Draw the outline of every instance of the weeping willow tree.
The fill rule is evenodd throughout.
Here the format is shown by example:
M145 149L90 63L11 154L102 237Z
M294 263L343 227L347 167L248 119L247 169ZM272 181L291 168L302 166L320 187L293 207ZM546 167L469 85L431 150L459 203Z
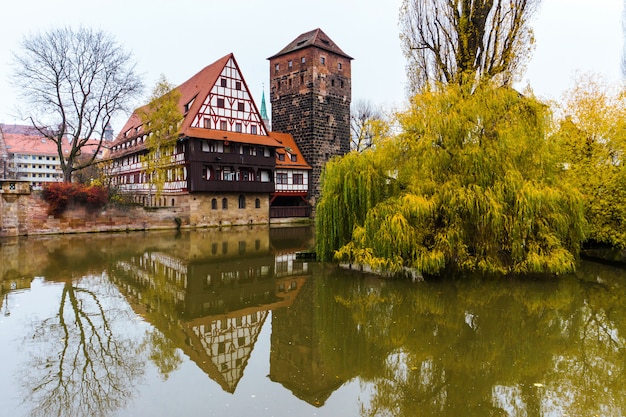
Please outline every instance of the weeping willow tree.
M522 96L514 90L483 85L470 93L468 87L451 84L435 92L425 92L415 96L410 109L398 117L403 132L392 141L384 141L360 161L355 154L333 162L325 172L321 200L318 209L318 251L324 260L332 253L335 260L369 265L376 269L396 271L407 267L426 274L439 274L447 268L494 273L559 273L573 270L585 228L581 194L561 180L561 172L552 143L546 139L550 121L548 109L535 99ZM357 180L362 176L376 180Z
M156 187L156 198L160 196L166 181L182 176L172 170L181 169L172 167L171 157L174 153L174 149L178 136L179 126L183 117L178 105L181 95L180 91L176 89L162 76L154 88L149 104L138 111L146 130L150 131L145 142L147 151L141 160L150 185L150 195L152 191L152 187Z

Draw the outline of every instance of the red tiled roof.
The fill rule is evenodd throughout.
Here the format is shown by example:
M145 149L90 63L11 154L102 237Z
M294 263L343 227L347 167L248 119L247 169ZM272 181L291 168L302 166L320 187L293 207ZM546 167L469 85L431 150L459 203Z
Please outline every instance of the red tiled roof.
M224 137L233 142L247 143L275 147L282 146L268 135L256 135L209 129L191 127L191 123L205 101L226 65L232 59L236 62L232 52L204 68L176 88L181 94L178 105L180 112L185 115L178 133L182 136L195 137L199 138L224 140ZM133 113L120 132L114 145L125 142L138 136L136 129L143 124L139 113L148 106L142 106ZM116 157L126 153L141 150L141 146L130 149L124 152L119 151L115 152ZM185 106L193 100L192 105L185 114ZM131 133L125 136L126 131Z
M280 51L267 59L271 59L302 49L313 46L324 50L329 51L351 60L354 59L344 52L319 28L313 30L300 35Z
M310 165L308 165L304 158L291 134L274 132L269 133L285 150L278 150L277 153L286 153L287 151L292 155L296 155L296 161L292 161L289 157L282 160L277 159L276 162L277 167L288 168L311 169Z
M197 138L228 141L238 143L244 143L274 147L281 147L282 145L269 136L240 133L236 132L199 128L188 127L187 132L187 136Z
M29 126L12 125L10 129L5 129L6 125L2 125L2 131L7 152L11 154L22 154L48 156L58 156L58 151L57 144L50 139L42 135L33 128ZM100 141L98 140L89 140L83 148L86 151L90 149L94 152ZM69 154L71 145L65 138L62 143L63 150L65 155ZM29 132L32 134L16 133L8 133L7 130L11 132Z

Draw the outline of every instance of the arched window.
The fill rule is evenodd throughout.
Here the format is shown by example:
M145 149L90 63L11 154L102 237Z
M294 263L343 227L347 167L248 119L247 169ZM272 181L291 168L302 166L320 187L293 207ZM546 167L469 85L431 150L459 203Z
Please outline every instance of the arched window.
M245 197L244 195L240 195L239 198L239 209L245 209L246 205Z
M259 198L256 198L255 201L255 208L257 208L257 209L261 207L261 203Z
M222 201L222 209L227 210L228 208L228 200L227 198L223 198Z
M217 199L215 198L214 197L211 201L211 206L212 210L217 210L218 206Z

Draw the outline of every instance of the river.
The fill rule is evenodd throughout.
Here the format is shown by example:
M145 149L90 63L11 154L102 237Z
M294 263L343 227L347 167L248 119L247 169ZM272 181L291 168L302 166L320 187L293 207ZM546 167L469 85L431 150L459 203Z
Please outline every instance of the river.
M0 240L0 416L151 416L595 416L626 415L626 270L583 260L576 274L557 277L491 278L481 277L444 277L417 283L385 279L297 258L296 254L315 246L312 228L239 227L230 229L29 237Z

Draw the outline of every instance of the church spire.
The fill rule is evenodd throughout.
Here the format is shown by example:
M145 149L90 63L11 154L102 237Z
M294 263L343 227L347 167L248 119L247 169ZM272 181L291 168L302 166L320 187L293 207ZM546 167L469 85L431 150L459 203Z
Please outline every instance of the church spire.
M264 92L264 87L263 87L261 103L260 114L261 118L265 124L267 129L271 131L269 118L267 114L265 97Z

